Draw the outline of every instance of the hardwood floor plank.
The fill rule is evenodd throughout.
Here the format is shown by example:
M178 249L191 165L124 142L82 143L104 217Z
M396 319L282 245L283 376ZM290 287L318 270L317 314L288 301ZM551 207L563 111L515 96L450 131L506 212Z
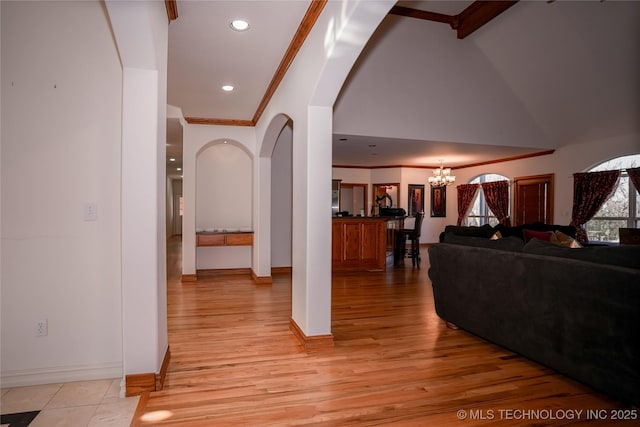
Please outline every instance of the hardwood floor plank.
M164 390L150 393L134 422L140 425L193 427L204 426L465 426L488 425L510 426L531 425L612 425L611 420L586 419L586 410L620 408L638 411L518 355L461 330L450 330L435 314L430 282L427 277L428 261L424 259L420 271L411 267L389 268L387 272L334 274L332 282L332 331L335 346L306 352L288 328L291 311L291 283L289 274L274 273L272 285L256 285L248 275L218 273L189 283L180 283L179 240L172 239L168 250L170 271L168 275L168 320L171 357ZM615 426L638 425L638 419L616 422ZM561 410L564 417L540 418ZM582 410L581 417L568 418Z

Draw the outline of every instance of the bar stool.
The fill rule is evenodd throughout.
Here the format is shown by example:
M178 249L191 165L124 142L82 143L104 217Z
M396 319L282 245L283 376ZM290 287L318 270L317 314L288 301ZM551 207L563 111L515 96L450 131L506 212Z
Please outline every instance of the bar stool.
M395 238L394 259L394 266L398 266L404 263L404 258L408 256L412 258L412 266L420 268L420 241L421 228L424 216L424 212L415 213L414 229L400 229L396 230ZM411 240L411 249L408 254L406 250L406 241Z

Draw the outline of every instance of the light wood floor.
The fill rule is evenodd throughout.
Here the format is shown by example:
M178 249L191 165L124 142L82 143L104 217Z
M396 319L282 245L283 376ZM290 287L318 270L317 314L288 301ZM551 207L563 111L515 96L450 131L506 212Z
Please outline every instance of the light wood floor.
M310 425L335 426L392 426L561 425L578 424L601 425L639 425L640 421L612 422L613 408L622 408L639 417L637 411L512 353L460 330L451 330L435 315L430 283L427 277L428 261L424 251L422 269L413 269L410 262L403 268L389 268L386 273L334 274L332 286L332 330L336 347L306 353L289 330L291 307L291 281L289 275L275 275L273 285L257 285L246 275L221 275L190 283L179 283L180 240L171 240L169 251L168 320L171 361L164 390L143 397L133 425L192 426L287 426ZM605 419L593 421L596 414ZM588 414L587 409L602 411Z

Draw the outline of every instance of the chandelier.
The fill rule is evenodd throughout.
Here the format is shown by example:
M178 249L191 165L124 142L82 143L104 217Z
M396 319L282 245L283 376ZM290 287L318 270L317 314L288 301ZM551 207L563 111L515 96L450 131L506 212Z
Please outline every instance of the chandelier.
M443 162L441 159L439 168L433 171L433 176L428 178L429 184L433 187L441 187L453 184L455 181L455 176L451 175L451 168L443 168Z

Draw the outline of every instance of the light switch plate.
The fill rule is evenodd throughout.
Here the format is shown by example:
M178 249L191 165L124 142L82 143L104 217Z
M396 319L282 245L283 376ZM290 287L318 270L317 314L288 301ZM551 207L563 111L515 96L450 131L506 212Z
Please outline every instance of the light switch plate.
M86 202L84 208L84 220L87 221L97 221L97 207L96 203L88 202Z

